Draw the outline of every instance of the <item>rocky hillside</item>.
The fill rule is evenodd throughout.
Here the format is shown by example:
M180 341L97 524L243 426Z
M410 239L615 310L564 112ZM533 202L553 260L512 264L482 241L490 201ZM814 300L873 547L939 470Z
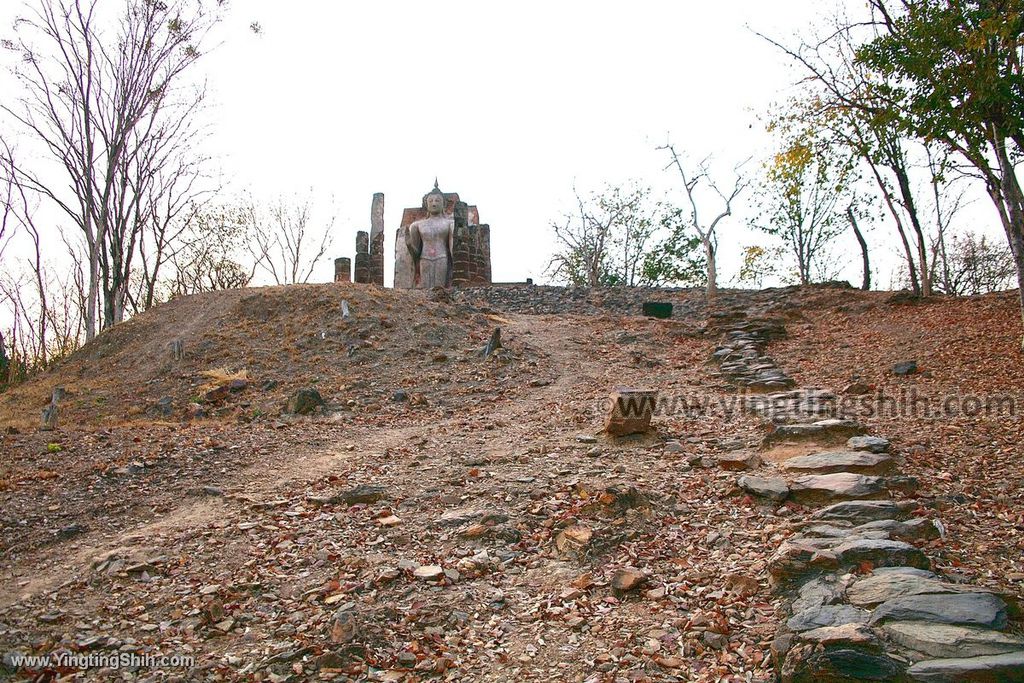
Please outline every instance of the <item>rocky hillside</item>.
M73 668L17 665L14 655L94 654L187 655L186 662L84 670L83 679L300 681L304 680L677 681L859 680L865 672L884 680L1004 680L1022 643L1019 603L1024 583L1024 475L1020 449L1024 384L1015 293L921 303L896 295L831 286L722 293L709 309L699 291L570 290L519 286L461 290L445 295L346 285L317 285L232 291L179 299L105 332L53 371L0 396L0 553L0 676L55 677ZM607 395L617 384L656 388L662 400L649 433L614 439L601 431ZM934 408L951 396L1013 399L1012 411L916 410L886 397L914 397ZM38 431L40 411L56 385L66 388L56 431ZM673 302L674 317L658 321L638 315L643 301ZM300 390L316 390L324 402L302 415L287 401ZM962 605L976 623L941 623L944 606ZM480 352L498 326L504 347L485 358ZM893 604L903 589L931 596ZM907 571L885 574L885 564L911 564Z

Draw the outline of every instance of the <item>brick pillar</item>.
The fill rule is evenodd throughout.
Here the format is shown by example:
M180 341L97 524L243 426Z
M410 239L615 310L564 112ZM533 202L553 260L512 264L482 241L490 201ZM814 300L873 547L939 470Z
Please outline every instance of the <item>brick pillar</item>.
M489 286L492 282L492 274L490 252L490 229L488 223L477 226L476 234L477 258L478 283Z
M356 251L354 265L354 282L362 284L369 284L370 279L369 233L365 231L358 231L356 238Z
M478 284L478 277L479 277L477 260L477 245L478 225L471 225L468 229L467 251L468 267L468 284L473 285Z
M454 226L452 252L452 286L463 286L470 283L470 275L471 257L469 241L468 206L465 202L460 201L455 204L453 214Z
M453 241L452 286L464 286L470 283L471 254L469 248L469 228L464 225L456 225L454 229Z
M351 258L346 257L335 258L335 269L334 282L351 282Z

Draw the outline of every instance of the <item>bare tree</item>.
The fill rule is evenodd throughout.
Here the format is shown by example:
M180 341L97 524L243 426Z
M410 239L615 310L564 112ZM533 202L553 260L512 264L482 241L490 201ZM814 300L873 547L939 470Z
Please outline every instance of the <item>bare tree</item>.
M335 220L334 213L320 220L315 219L314 198L310 195L292 200L280 196L267 206L262 206L250 201L244 209L251 237L247 245L256 266L280 285L308 282L319 260L324 256L332 241L332 230Z
M551 224L558 247L548 264L547 271L553 278L578 286L597 286L619 284L633 284L641 261L645 244L653 231L653 220L643 213L649 190L636 186L626 189L616 186L609 186L585 199L574 186L577 212Z
M716 259L718 242L717 229L720 222L732 214L733 203L748 186L749 182L742 173L743 162L734 168L735 181L727 195L712 178L709 169L709 159L703 160L691 174L684 166L677 151L670 142L656 149L668 151L671 161L664 169L675 168L680 175L689 206L689 227L698 237L705 252L707 275L706 293L709 299L714 296L717 290L717 266ZM708 186L720 200L721 208L711 221L702 220L697 192L702 184Z
M195 212L181 238L183 246L172 254L170 261L171 278L169 282L169 296L175 296L247 286L253 277L255 266L247 268L241 264L240 254L248 245L250 236L246 210L235 207L208 207Z
M190 117L203 92L185 87L185 75L201 56L201 46L219 13L207 11L201 2L126 0L112 36L99 17L99 0L39 0L32 14L16 23L17 36L12 45L23 57L16 74L23 91L17 99L0 102L0 111L38 147L38 156L62 169L64 177L55 176L45 164L12 164L15 182L61 209L83 234L88 254L86 312L86 337L90 340L98 331L100 307L104 327L123 319L126 290L144 227L151 224L143 218L163 174L177 154L187 150Z

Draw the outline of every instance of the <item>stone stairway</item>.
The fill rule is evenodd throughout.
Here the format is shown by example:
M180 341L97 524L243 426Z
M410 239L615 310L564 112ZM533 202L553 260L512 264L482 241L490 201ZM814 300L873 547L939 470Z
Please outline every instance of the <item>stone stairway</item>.
M770 584L785 600L787 615L771 648L777 679L786 683L854 681L988 682L1024 681L1024 639L1006 632L1010 617L1020 617L1014 598L951 581L934 572L930 560L920 546L945 534L940 522L915 515L920 507L912 498L918 482L900 474L900 457L891 453L887 439L864 434L863 426L836 414L834 393L820 388L794 388L796 383L765 353L769 342L786 334L782 321L763 316L740 317L734 312L720 329L723 340L712 355L724 379L747 393L745 406L764 420L768 431L762 442L760 471L740 475L736 484L749 493L778 503L791 501L817 509L791 523L794 533L779 546L769 561Z

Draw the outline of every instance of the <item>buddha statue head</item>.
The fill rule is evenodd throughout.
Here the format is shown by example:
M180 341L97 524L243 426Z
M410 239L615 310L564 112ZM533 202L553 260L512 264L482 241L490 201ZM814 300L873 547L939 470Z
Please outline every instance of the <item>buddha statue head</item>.
M434 187L424 198L424 207L430 216L435 216L443 214L446 206L446 200L443 192L439 188L436 178Z

